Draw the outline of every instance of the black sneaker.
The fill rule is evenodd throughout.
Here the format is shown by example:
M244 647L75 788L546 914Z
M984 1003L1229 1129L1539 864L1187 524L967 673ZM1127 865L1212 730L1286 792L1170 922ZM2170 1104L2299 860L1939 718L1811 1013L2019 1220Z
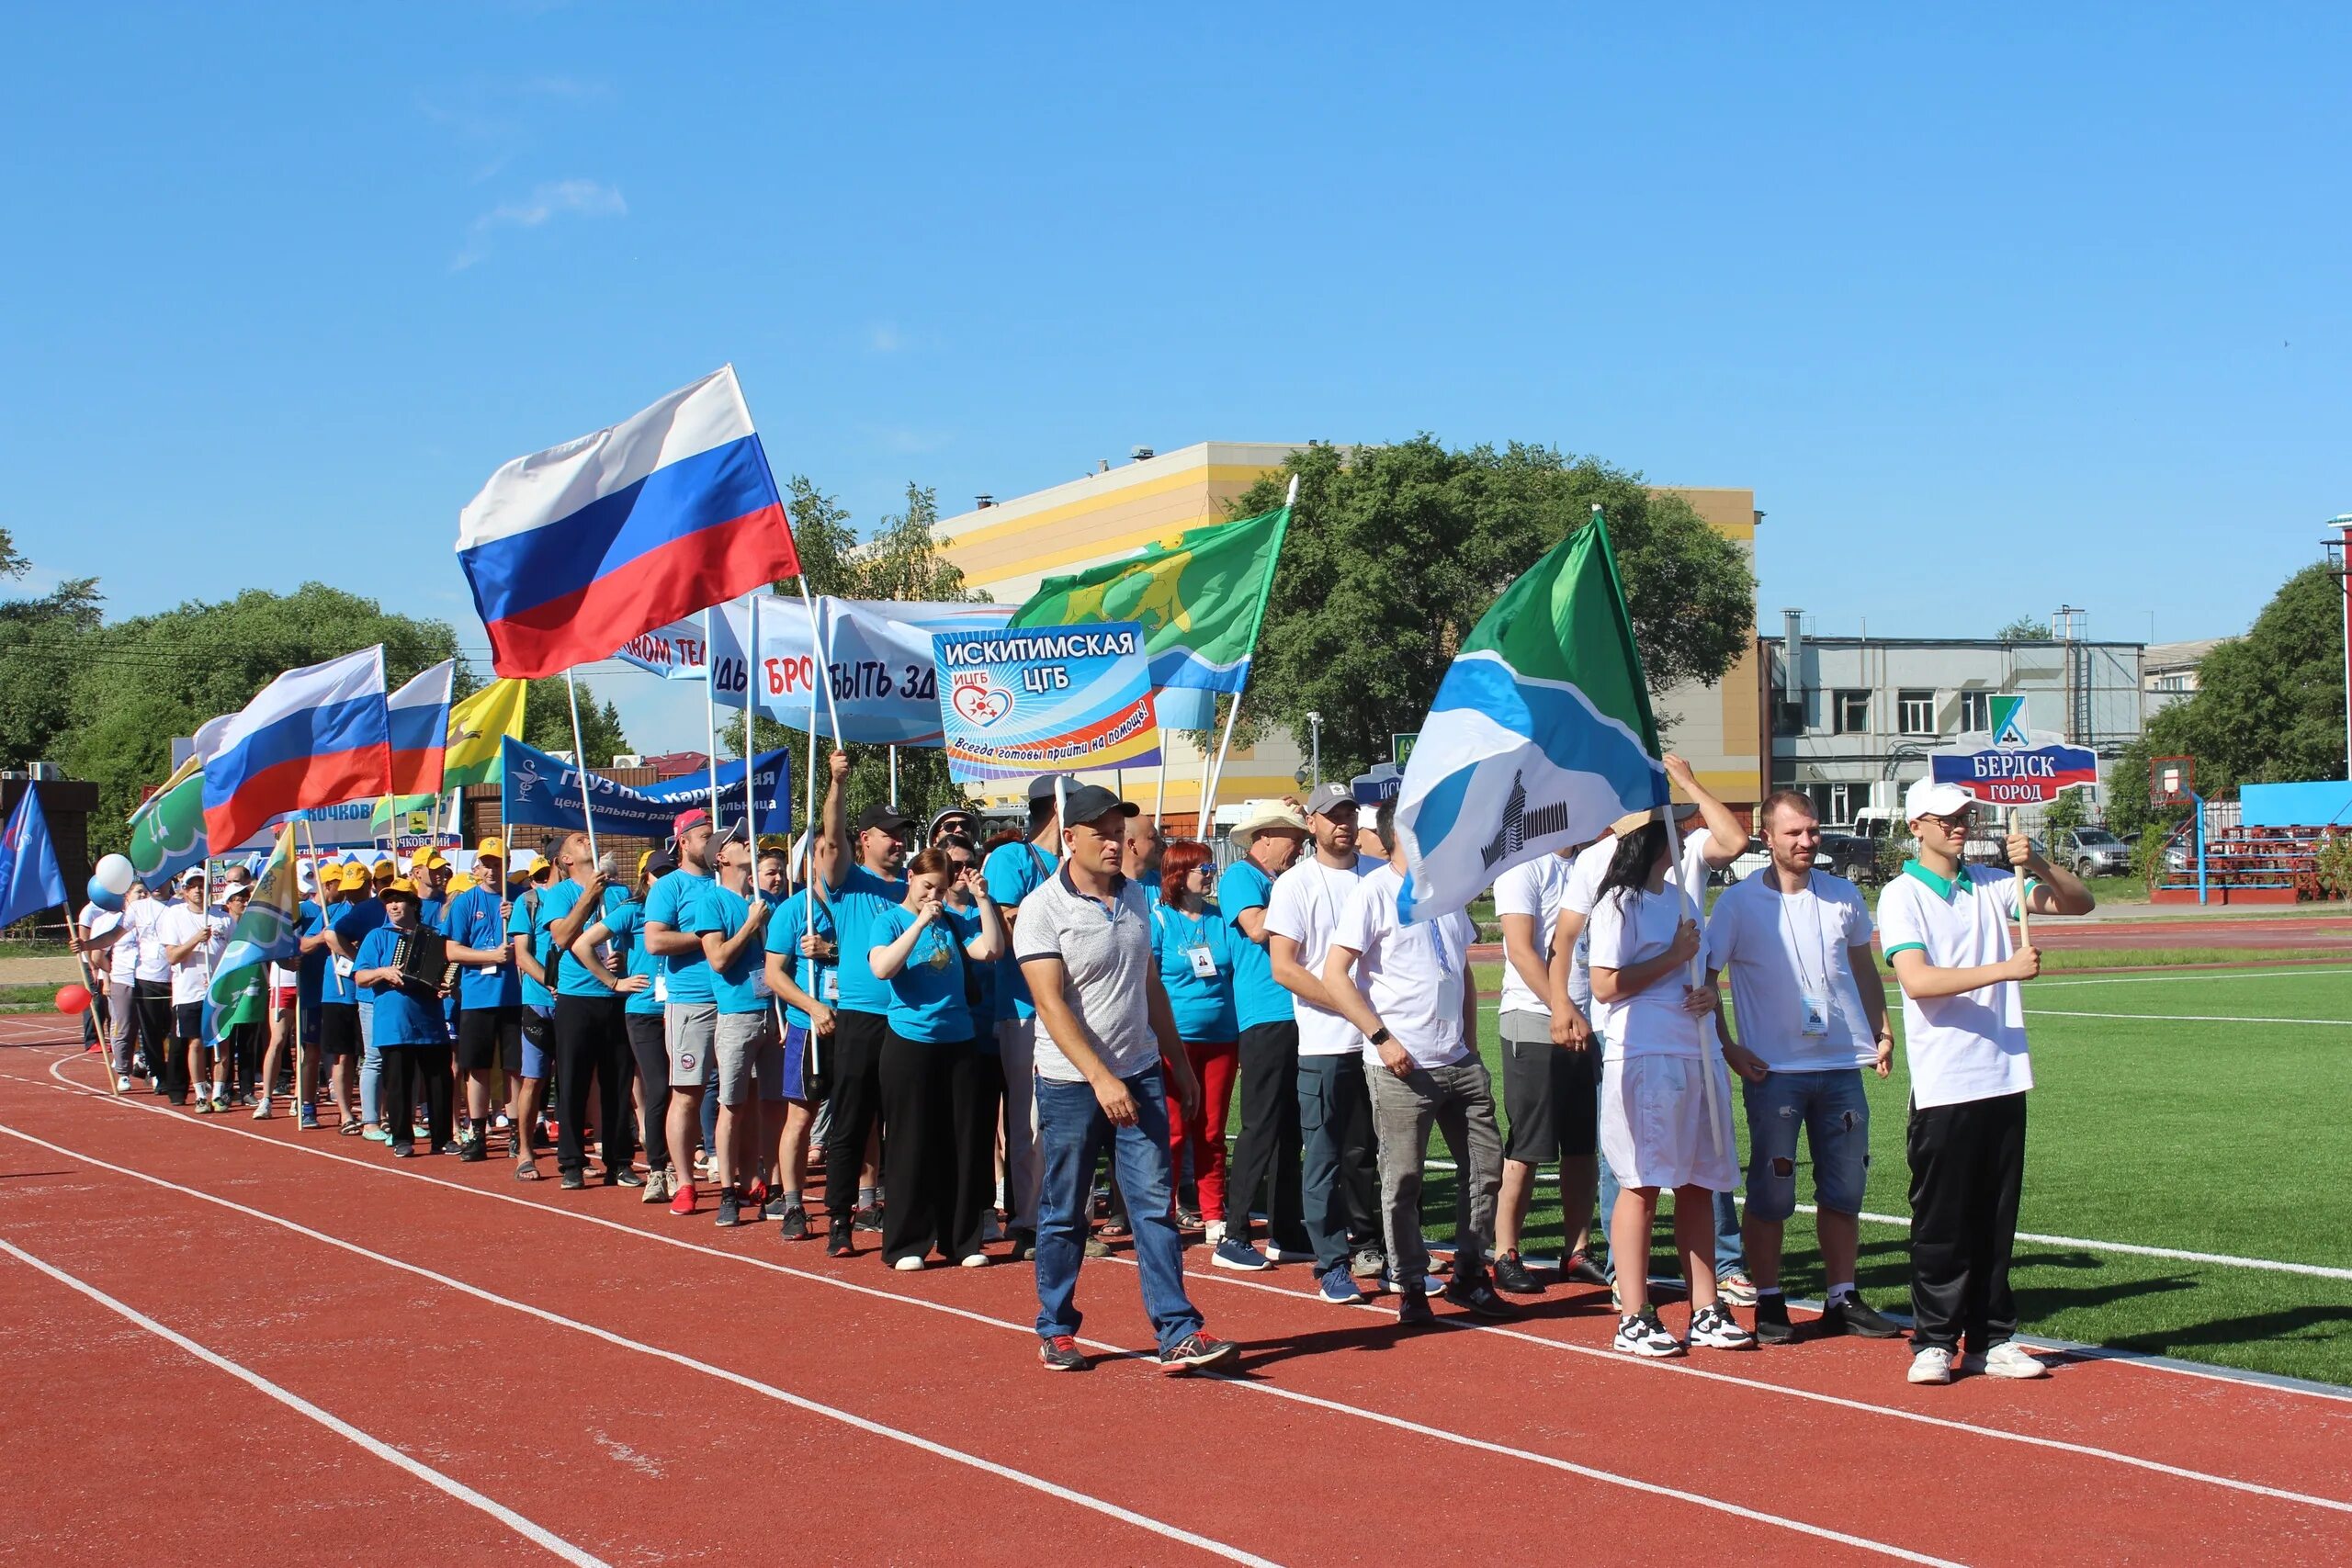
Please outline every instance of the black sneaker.
M1178 1343L1159 1352L1159 1363L1163 1372L1172 1375L1184 1375L1195 1371L1221 1367L1236 1360L1240 1353L1238 1345L1197 1331Z
M1034 1229L1016 1227L1010 1231L1011 1250L1008 1255L1008 1261L1018 1262L1031 1260L1035 1256L1036 1246L1036 1236Z
M767 1198L762 1207L762 1217L770 1220L782 1220L787 1213L797 1206L778 1192Z
M729 1187L722 1190L718 1200L716 1224L721 1227L734 1227L741 1223L741 1195L736 1189Z
M605 1178L605 1185L641 1190L646 1184L645 1179L637 1173L632 1167L624 1166L616 1169L607 1169Z
M1785 1295L1776 1292L1760 1294L1755 1311L1755 1336L1758 1343L1764 1345L1787 1345L1794 1342L1796 1336L1789 1315Z
M1517 1249L1510 1249L1497 1258L1492 1269L1492 1282L1497 1289L1517 1294L1540 1294L1544 1288L1526 1269Z
M836 1223L830 1226L827 1252L830 1257L843 1258L854 1256L855 1252L851 1225Z
M459 1147L458 1156L461 1162L473 1163L485 1161L488 1157L486 1141L478 1134L473 1138L464 1143Z
M389 1150L393 1156L405 1159L413 1157L415 1153L413 1144L406 1143L391 1144Z
M1849 1334L1871 1339L1887 1339L1900 1337L1904 1331L1898 1325L1871 1307L1856 1294L1849 1294L1831 1303L1825 1309L1821 1320L1821 1332L1826 1335Z
M432 1153L437 1156L458 1156L462 1158L462 1151L460 1145L448 1140L432 1145Z
M777 1217L780 1223L780 1239L789 1242L798 1242L809 1239L810 1233L807 1213L799 1203L786 1203Z
M571 1169L560 1172L560 1187L567 1190L577 1190L584 1189L586 1183L583 1170Z
M1049 1371L1081 1371L1090 1370L1091 1363L1074 1337L1068 1336L1056 1336L1041 1340L1039 1355L1042 1365Z
M1445 1299L1476 1315L1490 1318L1506 1318L1517 1315L1518 1309L1498 1295L1482 1271L1458 1276L1442 1292Z
M1397 1316L1400 1326L1432 1324L1435 1319L1425 1292L1418 1288L1408 1288L1400 1292Z
M882 1212L879 1206L855 1208L853 1214L853 1228L855 1232L878 1235L884 1230Z
M1580 1251L1570 1257L1560 1271L1563 1282L1580 1283L1607 1289L1610 1281L1606 1272L1585 1253Z

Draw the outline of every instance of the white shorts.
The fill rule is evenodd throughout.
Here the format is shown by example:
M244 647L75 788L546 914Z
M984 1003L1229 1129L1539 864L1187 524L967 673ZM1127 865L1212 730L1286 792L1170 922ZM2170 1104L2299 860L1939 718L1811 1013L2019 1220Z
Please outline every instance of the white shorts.
M1610 1055L1603 1067L1600 1123L1600 1148L1621 1187L1668 1189L1693 1185L1718 1191L1736 1190L1738 1175L1728 1090L1710 1064L1701 1057L1652 1055L1624 1055L1622 1052Z

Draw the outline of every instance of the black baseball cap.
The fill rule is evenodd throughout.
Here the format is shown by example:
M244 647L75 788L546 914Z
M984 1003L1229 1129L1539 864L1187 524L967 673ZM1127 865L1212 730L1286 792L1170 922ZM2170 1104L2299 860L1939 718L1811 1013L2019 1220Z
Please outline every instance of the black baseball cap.
M913 818L893 809L886 804L878 803L868 807L857 819L855 829L858 833L876 829L888 831L900 838L909 837L917 825Z
M1114 811L1125 818L1139 815L1139 807L1125 800L1109 789L1099 785L1075 784L1066 786L1061 818L1064 825L1093 822Z
M1054 797L1057 783L1060 784L1066 795L1081 787L1075 775L1065 773L1046 773L1034 778L1027 790L1027 799L1033 804L1042 801L1049 801Z

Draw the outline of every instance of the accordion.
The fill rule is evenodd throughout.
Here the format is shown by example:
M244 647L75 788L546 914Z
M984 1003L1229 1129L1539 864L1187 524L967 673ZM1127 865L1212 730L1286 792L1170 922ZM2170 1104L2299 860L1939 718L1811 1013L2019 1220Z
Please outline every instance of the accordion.
M432 993L448 981L450 967L447 955L447 939L441 931L423 928L401 933L395 943L392 966L399 971L403 987L416 987Z

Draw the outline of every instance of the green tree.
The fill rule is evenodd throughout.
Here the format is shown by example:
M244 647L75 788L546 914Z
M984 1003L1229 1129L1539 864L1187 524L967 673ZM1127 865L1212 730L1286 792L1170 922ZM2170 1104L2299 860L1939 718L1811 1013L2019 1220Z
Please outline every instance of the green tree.
M102 623L96 579L75 579L38 598L0 602L0 764L18 769L34 761L51 760L71 718L70 651ZM16 569L0 576L20 576L28 565L18 557ZM9 555L7 541L0 536L0 559Z
M1997 628L1994 634L1996 640L2011 642L2051 641L2055 639L2046 622L2029 615L2019 616Z
M1718 680L1749 645L1756 580L1739 548L1710 528L1681 498L1651 491L1636 474L1528 443L1451 451L1427 434L1391 446L1307 446L1227 505L1237 518L1278 507L1293 476L1301 493L1260 639L1237 744L1279 723L1306 747L1307 711L1321 712L1325 777L1343 777L1389 755L1389 737L1424 714L1462 640L1510 581L1602 506L1625 585L1635 634L1654 695L1681 682Z
M2344 777L2346 766L2344 649L2341 637L2341 584L2325 566L2314 563L2286 580L2245 635L2216 646L2199 664L2199 691L2154 716L2143 736L2120 752L2111 768L2109 823L2121 830L2179 820L2187 807L2151 807L2146 781L2152 758L2193 757L2197 789L2208 799L2225 798L2241 784Z
M526 701L523 742L544 751L575 752L570 694L563 676L531 681ZM608 767L613 757L633 750L623 731L616 705L609 700L599 703L587 681L580 681L578 688L581 746L577 749L579 760L589 768Z
M16 549L11 533L5 527L0 525L0 581L10 580L23 575L29 568L29 560Z

